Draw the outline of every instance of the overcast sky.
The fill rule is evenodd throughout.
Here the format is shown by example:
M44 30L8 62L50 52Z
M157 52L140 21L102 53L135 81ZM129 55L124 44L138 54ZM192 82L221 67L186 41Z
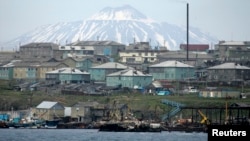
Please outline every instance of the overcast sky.
M106 7L119 7L125 5L130 5L148 17L160 22L166 22L179 25L186 25L187 2L189 5L189 25L198 28L202 31L216 37L220 40L250 41L250 0L175 0L0 0L0 42L8 41L21 35L37 27L47 24L54 24L60 22L67 22L83 20L89 18L94 14Z

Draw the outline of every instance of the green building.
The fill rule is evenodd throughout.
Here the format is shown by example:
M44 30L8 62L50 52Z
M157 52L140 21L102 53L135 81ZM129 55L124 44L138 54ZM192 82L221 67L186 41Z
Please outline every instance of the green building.
M130 88L142 88L147 86L151 84L153 79L152 75L142 73L142 72L132 69L128 69L120 71L107 75L106 78L106 85L109 86L118 86Z
M90 75L91 73L91 80L95 81L99 81L104 82L106 81L106 76L109 74L119 71L123 70L128 69L128 66L126 66L122 64L115 62L107 62L109 63L104 63L104 64L93 67L92 66L89 70Z
M74 83L80 83L89 82L90 80L90 74L86 72L83 72L77 69L73 68L62 68L52 71L46 73L46 83L49 84L55 84L59 83L63 84Z
M174 80L172 81L179 80L183 80L190 79L195 77L195 69L193 66L186 64L185 64L181 62L170 60L172 61L166 61L153 65L149 66L149 74L151 74L153 76L154 80Z

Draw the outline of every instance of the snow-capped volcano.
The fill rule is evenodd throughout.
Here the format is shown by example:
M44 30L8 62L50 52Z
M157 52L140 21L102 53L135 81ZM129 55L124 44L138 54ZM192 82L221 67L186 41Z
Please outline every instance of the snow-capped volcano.
M133 43L134 41L139 42L150 42L152 48L156 46L164 46L170 50L178 50L181 43L186 43L186 27L182 27L174 25L169 24L166 22L162 23L152 20L129 5L124 6L115 8L107 7L92 16L88 19L82 21L70 22L66 22L48 25L44 25L39 27L12 40L5 44L6 45L10 46L10 45L14 46L21 45L33 42L52 42L57 43L62 45L80 40L110 40L125 44ZM198 28L189 27L189 43L196 43L209 44L212 42L217 42L216 38L202 32Z
M114 8L108 7L105 8L98 13L94 14L89 20L143 20L147 19L147 17L135 9L128 5L124 5L126 6Z

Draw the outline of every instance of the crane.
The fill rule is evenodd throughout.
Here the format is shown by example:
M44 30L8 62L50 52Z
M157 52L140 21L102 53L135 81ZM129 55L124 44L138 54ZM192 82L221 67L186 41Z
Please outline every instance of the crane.
M202 124L209 125L210 124L210 120L206 117L207 116L200 111L202 110L198 110L199 114L202 116L202 120L199 122Z

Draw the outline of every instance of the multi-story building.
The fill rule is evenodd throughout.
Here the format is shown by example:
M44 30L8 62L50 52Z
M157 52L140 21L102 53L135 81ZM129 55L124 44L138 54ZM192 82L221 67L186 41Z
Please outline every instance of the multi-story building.
M93 63L92 59L88 58L79 58L73 57L70 57L66 58L63 60L60 61L68 65L69 67L78 69L82 71L88 71L89 69L90 68L91 68Z
M67 65L63 63L59 62L41 62L43 63L37 62L15 62L13 65L13 79L20 79L32 81L43 80L45 80L45 76L46 72L54 70L59 68L66 67L67 67Z
M138 43L131 44L128 46L126 46L126 50L122 51L119 52L119 62L124 63L131 67L133 67L138 70L145 71L148 66L144 64L151 64L157 62L157 56L161 53L167 52L169 51L165 48L166 49L152 49L149 43L150 42L136 42Z
M217 56L220 61L227 62L236 62L240 63L240 62L244 63L249 61L250 59L250 41L221 41L217 44L215 44L215 48Z
M127 70L123 70L113 73L112 73L106 76L106 85L109 86L119 86L123 88L123 87L132 88L143 88L151 84L153 79L152 75L148 74L145 74L140 71L139 71L132 69L125 69Z
M12 60L12 61L8 63L1 66L0 67L0 79L7 80L12 80L13 79L14 69L14 63L17 62L22 61L20 60Z
M208 81L225 82L229 83L235 81L241 81L250 80L250 68L246 66L243 66L239 64L230 62L231 63L225 63L211 67L210 66L207 70L208 75L207 79Z
M114 62L110 62L106 63L96 66L90 68L89 71L91 75L91 80L96 81L105 82L106 80L106 76L109 74L122 70L128 69L129 67L124 65L120 63Z
M24 45L20 46L20 49L18 53L17 51L17 53L20 58L52 58L54 57L53 50L58 50L59 46L58 44L47 42L41 42L37 43L31 43Z
M194 66L188 65L177 61L173 61L167 61L156 64L149 66L149 74L151 74L153 76L154 80L166 80L175 81L189 79L193 79L195 76L195 70Z
M59 48L54 50L53 51L54 57L58 60L62 60L69 57L76 57L80 58L84 57L93 56L94 54L94 47L92 46L75 46L71 45L73 46L59 46Z
M98 55L113 56L117 56L119 51L121 51L125 50L125 45L117 42L111 41L80 41L73 43L67 45L69 46L77 46L89 48L93 48L94 50L94 55Z
M77 69L73 68L61 68L53 71L47 72L46 73L46 83L49 84L64 84L75 83L79 83L90 82L90 74L86 72L83 72Z

